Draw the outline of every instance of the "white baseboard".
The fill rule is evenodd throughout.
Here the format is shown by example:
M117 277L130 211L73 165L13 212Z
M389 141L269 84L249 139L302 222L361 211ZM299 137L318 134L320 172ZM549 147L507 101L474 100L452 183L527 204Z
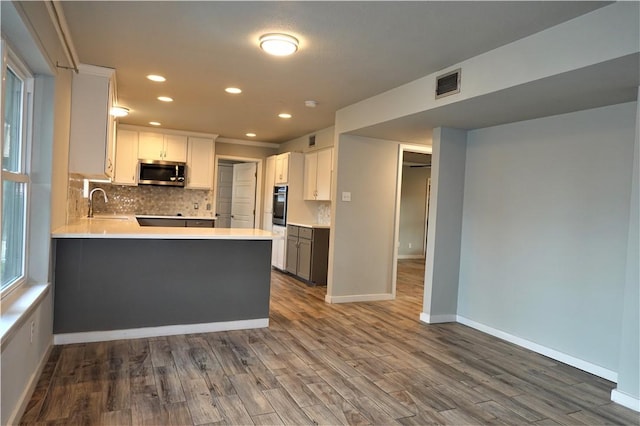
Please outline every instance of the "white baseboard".
M614 402L637 412L640 412L640 399L629 395L614 388L611 393L611 400Z
M9 418L7 424L10 425L19 424L20 420L24 414L26 408L31 398L39 379L52 351L54 345L52 340L44 353L37 367L33 372L26 387L21 395L18 403L14 411Z
M258 319L235 321L208 323L176 325L130 329L74 333L58 334L54 334L54 344L59 345L66 344L85 343L129 339L155 337L185 334L215 332L246 329L265 328L269 326L269 318Z
M491 327L458 315L457 322L491 335L546 356L556 360L613 382L617 382L618 374L613 371L597 365L558 351Z
M394 296L390 293L386 293L382 294L366 294L360 295L338 296L325 295L325 302L333 304L336 303L366 302L377 301L382 301L393 300Z
M458 317L454 314L452 315L432 315L422 312L420 315L420 321L429 324L441 323L456 322Z

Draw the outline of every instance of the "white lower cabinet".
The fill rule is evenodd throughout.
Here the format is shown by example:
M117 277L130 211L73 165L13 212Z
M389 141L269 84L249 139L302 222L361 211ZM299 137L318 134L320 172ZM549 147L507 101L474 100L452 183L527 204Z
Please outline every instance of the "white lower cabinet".
M114 184L123 185L137 185L138 163L137 155L138 149L138 132L129 130L119 130L117 134L115 172L113 182Z
M285 270L286 242L286 232L287 228L283 226L273 225L272 232L277 235L273 238L272 249L272 266L276 268L281 270Z

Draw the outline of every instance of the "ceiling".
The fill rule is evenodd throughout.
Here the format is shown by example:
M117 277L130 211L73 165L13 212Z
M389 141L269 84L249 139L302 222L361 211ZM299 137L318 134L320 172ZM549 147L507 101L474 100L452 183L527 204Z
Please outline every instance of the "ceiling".
M159 121L166 128L219 134L223 138L251 140L245 133L256 132L258 141L280 143L333 125L336 110L603 6L609 2L525 2L288 2L205 2L63 1L62 5L80 62L115 68L119 103L131 109L131 114L119 122L147 126L149 121ZM362 130L362 134L408 141L424 136L431 123L425 116L408 118ZM300 40L300 50L292 56L284 58L268 56L257 47L257 39L262 33L285 31ZM163 83L154 83L144 78L148 74L161 74L168 79ZM242 88L242 95L229 95L223 90L230 86ZM156 97L163 95L175 98L173 103L159 102ZM304 100L317 100L317 108L305 108ZM286 120L277 117L280 112L292 113L293 118ZM529 88L530 93L537 94L537 88Z

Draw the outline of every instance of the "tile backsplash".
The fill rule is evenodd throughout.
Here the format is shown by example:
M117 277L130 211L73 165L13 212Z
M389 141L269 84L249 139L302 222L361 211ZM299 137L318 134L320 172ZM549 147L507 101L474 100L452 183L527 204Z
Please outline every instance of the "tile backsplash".
M321 225L330 225L331 221L331 202L319 202L317 210L317 223Z
M89 182L89 190L99 187L105 190L109 201L105 204L102 194L94 194L94 214L123 214L174 215L181 214L185 216L212 217L215 212L212 205L213 199L213 191L207 190L193 190L181 188L144 185L138 186L124 186L98 182ZM86 217L88 210L88 200L83 197L83 179L79 176L71 175L69 181L68 194L67 217L69 223L79 218ZM209 204L210 209L206 210Z
M89 190L98 187L104 189L110 202L105 203L102 194L94 194L94 214L123 214L174 215L180 214L184 216L211 217L215 215L215 206L213 206L213 190L193 190L181 188L153 186L148 185L132 186L124 186L98 182L89 182ZM83 176L71 174L69 178L67 212L67 222L70 223L76 220L87 216L88 208L88 200L83 197ZM317 224L329 225L331 218L331 202L315 202L317 206ZM211 205L211 209L207 211L207 205ZM199 209L194 209L197 202Z

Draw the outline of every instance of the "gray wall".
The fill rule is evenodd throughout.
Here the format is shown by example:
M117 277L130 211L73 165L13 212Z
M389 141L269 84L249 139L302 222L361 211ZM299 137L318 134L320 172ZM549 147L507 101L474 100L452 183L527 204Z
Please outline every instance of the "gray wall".
M403 166L401 193L400 218L399 229L399 244L398 255L400 258L405 257L419 257L423 256L426 242L425 237L426 213L426 201L427 181L431 173L431 169L423 167L419 168L413 168L409 166Z
M2 31L16 53L21 56L36 75L34 105L34 124L31 179L32 178L29 239L29 282L47 283L50 278L50 229L64 224L66 213L66 198L71 82L72 71L55 69L55 63L67 64L44 2L2 2ZM52 343L53 298L51 288L40 299L31 305L25 315L8 336L4 336L2 343L0 424L16 422L29 398ZM30 338L32 322L34 326L33 342ZM28 287L24 287L15 291L10 298ZM9 300L5 299L3 303L4 310Z
M629 198L631 181L636 104L630 103L472 131L468 134L461 251L458 314L466 318L614 371L618 366L629 218Z
M306 152L334 146L334 127L332 126L300 137L281 144L278 153L293 152ZM316 137L316 142L315 146L311 147L308 146L309 136L314 134Z
M639 246L640 226L639 212L640 208L640 186L639 168L640 146L640 105L637 104L635 145L633 158L634 158L630 204L627 252L626 279L624 294L624 301L621 330L620 358L618 372L619 382L616 390L640 401L640 315L639 311L640 299L640 250Z
M391 278L393 266L394 231L394 213L396 198L399 142L351 135L341 135L335 150L338 172L335 176L336 188L336 200L332 205L332 231L330 237L330 252L327 300L338 302L362 300L374 300L391 296ZM342 192L351 192L351 201L342 201Z
M254 158L261 158L263 159L269 156L277 154L277 148L273 148L257 146L235 144L231 143L226 143L217 141L215 144L215 155L221 155Z
M467 131L448 128L436 128L433 132L432 159L432 184L431 189L424 292L423 311L421 318L430 323L455 321L457 308L461 235Z

